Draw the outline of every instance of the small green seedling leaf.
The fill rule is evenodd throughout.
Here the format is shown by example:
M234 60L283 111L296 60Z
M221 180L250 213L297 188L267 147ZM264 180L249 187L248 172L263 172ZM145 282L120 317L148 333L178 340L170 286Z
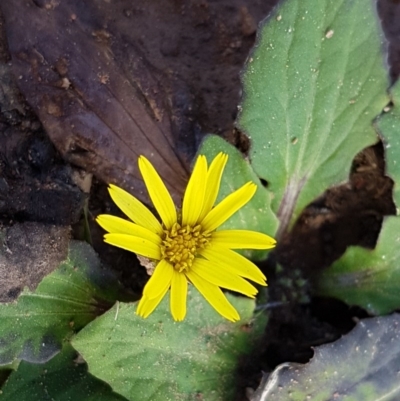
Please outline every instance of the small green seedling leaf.
M0 365L5 365L17 359L38 363L47 361L60 350L62 340L71 336L75 331L80 329L96 317L111 307L121 292L121 288L115 278L101 267L97 256L88 244L71 241L68 257L55 272L45 277L34 292L25 289L16 302L5 304L0 304Z
M199 400L215 401L220 400L232 400L235 393L235 370L241 357L250 351L265 328L266 320L262 314L251 325L255 301L227 294L230 301L242 316L242 321L235 323L228 322L218 315L215 311L192 286L188 295L188 311L186 319L182 322L173 322L169 309L169 296L165 297L161 303L146 320L135 314L136 304L117 304L109 311L91 323L76 335L71 343L89 364L89 372L110 384L112 389L132 401Z
M303 365L287 363L279 366L260 387L252 397L250 401L301 401L308 400L319 401L328 400L357 401L396 401L400 399L400 383L398 379L398 373L400 369L400 315L396 314L391 316L366 319L360 322L350 333L333 343L315 348L314 358L307 364Z
M272 211L270 206L271 202L271 197L270 193L262 184L249 163L244 159L242 154L233 146L221 138L215 135L208 135L202 144L198 152L200 154L204 154L210 163L219 152L223 152L229 155L228 161L222 177L220 189L217 202L219 202L237 189L249 181L256 183L258 187L256 192L251 201L237 212L225 223L219 228L224 229L241 229L262 232L273 237L275 235L278 225L278 221L276 216ZM263 251L246 251L242 253L246 256L254 260L261 260L265 258L267 252Z
M45 364L33 364L23 361L20 364L17 371L13 372L0 392L0 397L2 401L41 401L46 400L69 401L73 400L80 401L126 401L126 399L119 395L112 392L109 386L90 375L87 371L87 365L82 361L80 361L77 353L71 346L65 345L61 353Z
M344 255L330 267L321 273L317 280L315 292L320 295L336 297L351 305L357 305L362 307L372 314L385 314L400 308L400 231L400 217L388 217L384 222L375 250L370 250L359 247L349 247Z
M388 74L384 65L384 40L376 10L376 2L371 0L287 0L280 3L266 20L260 31L256 47L247 62L243 77L244 93L238 122L239 128L249 135L251 144L249 156L255 172L269 183L269 189L274 195L271 208L277 213L281 223L280 232L285 231L306 205L328 188L347 179L354 156L364 148L376 142L377 137L372 125L373 118L378 115L387 103Z

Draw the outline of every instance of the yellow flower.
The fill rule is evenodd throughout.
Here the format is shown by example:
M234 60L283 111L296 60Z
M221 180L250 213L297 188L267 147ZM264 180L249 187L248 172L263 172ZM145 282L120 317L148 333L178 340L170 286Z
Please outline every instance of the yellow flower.
M161 219L161 223L145 205L124 190L114 185L109 186L110 195L115 203L132 222L110 215L98 215L97 222L109 233L104 236L105 242L153 260L156 266L154 272L145 286L136 313L145 318L149 316L170 288L170 307L173 318L177 321L183 320L186 314L186 302L188 282L192 283L205 298L222 316L231 321L239 320L239 314L226 298L220 287L241 293L253 299L257 293L257 289L245 279L249 279L261 285L266 285L266 278L258 267L232 249L269 249L275 246L275 240L265 234L246 230L215 230L252 198L258 186L251 182L247 183L214 206L219 190L221 177L228 158L227 154L219 153L208 167L206 158L202 155L198 156L184 195L181 214L178 214L172 199L162 180L150 162L143 155L138 159L139 167L151 199Z

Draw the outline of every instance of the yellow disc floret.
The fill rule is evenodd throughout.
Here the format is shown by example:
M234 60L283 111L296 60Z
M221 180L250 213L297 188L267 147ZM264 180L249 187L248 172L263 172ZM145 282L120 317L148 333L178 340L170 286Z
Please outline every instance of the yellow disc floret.
M190 269L194 260L200 249L203 249L209 242L211 234L207 231L203 231L201 225L196 225L194 228L188 225L183 227L178 223L175 223L170 230L165 230L161 247L161 257L166 260L179 272Z

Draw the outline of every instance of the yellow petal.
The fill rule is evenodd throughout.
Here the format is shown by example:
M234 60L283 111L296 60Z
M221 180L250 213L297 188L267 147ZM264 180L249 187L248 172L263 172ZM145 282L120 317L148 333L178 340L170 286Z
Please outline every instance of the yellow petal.
M231 305L219 287L205 280L201 277L192 271L189 271L185 273L192 283L217 312L227 319L233 322L240 319L239 315L235 308Z
M105 230L111 233L127 234L147 239L152 242L158 245L161 244L161 237L157 234L144 227L121 218L110 215L105 214L97 216L96 220L99 225Z
M162 259L157 265L152 275L146 284L143 291L143 296L149 299L153 299L158 297L161 293L165 293L165 289L170 287L171 281L173 274L174 269L168 262Z
M206 192L202 211L198 220L202 220L213 207L218 195L223 171L228 160L228 155L220 152L213 160L208 170L207 177Z
M198 219L202 210L206 186L207 168L207 161L204 155L199 155L197 159L185 192L182 207L182 226L191 225L196 225Z
M168 288L156 298L152 299L149 299L143 296L139 302L136 312L136 314L144 318L146 318L151 314L161 301L165 295L168 290Z
M222 264L217 264L213 263L208 260L200 258L196 258L191 268L191 270L207 281L213 284L223 288L241 293L253 299L258 292L258 291L255 287L234 272L222 266Z
M151 199L163 222L166 228L170 229L177 220L176 208L168 190L157 172L150 162L144 156L140 156L138 161L139 167Z
M163 230L161 224L148 208L145 206L137 199L121 188L114 185L110 184L108 189L111 197L114 202L126 216L130 218L134 222L160 235L162 234Z
M209 212L202 221L201 224L204 230L212 231L221 225L230 217L237 211L247 203L253 196L257 189L257 186L252 182L248 182L240 188L228 196L224 199Z
M227 248L234 249L269 249L275 247L276 243L275 239L265 234L253 231L245 230L220 230L212 233L212 243L223 246Z
M266 286L266 277L256 265L241 255L229 249L211 243L199 253L217 266L222 266L228 269L232 272L240 276L251 280L261 285Z
M187 287L187 279L185 275L174 270L172 276L170 298L170 307L173 318L176 321L181 321L185 319L186 313L186 309Z
M104 239L105 242L110 244L124 249L138 254L149 258L158 260L161 258L160 247L147 239L125 234L117 234L112 233L108 234L105 234Z

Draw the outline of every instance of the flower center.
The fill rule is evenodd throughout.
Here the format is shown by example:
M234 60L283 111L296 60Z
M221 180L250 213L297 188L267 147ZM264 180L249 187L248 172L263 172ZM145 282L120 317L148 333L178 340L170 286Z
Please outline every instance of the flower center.
M161 245L161 252L162 258L168 261L178 272L182 272L184 270L189 270L192 265L194 260L200 249L204 248L209 242L211 233L202 230L201 224L194 227L189 226L183 227L178 223L175 223L170 230L164 230L164 238Z

